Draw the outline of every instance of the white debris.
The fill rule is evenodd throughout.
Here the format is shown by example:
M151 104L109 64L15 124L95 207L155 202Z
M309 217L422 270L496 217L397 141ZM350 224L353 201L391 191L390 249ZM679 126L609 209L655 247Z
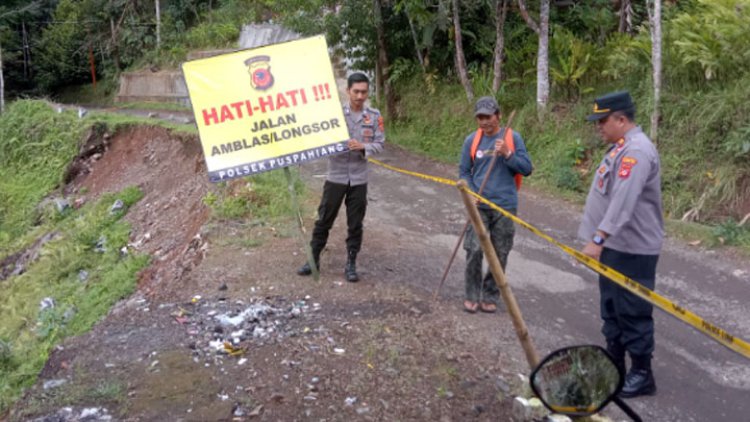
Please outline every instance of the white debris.
M122 200L118 199L113 203L113 204L110 209L110 213L114 213L124 208L124 203Z
M230 317L229 314L223 314L215 317L222 326L232 326L236 327L243 323L246 319L257 320L261 316L265 315L273 311L273 308L265 304L260 303L250 306L236 316Z
M55 300L50 297L46 297L40 301L40 311L43 310L53 308L55 307Z
M542 403L538 398L527 399L523 397L517 397L513 400L512 409L512 419L515 421L522 422L534 420L537 420L543 417L547 412Z
M544 420L544 422L572 422L571 418L565 415L557 414L552 414L547 416Z
M49 389L56 388L66 383L68 381L65 379L58 379L54 380L48 380L43 383L43 389L47 390Z

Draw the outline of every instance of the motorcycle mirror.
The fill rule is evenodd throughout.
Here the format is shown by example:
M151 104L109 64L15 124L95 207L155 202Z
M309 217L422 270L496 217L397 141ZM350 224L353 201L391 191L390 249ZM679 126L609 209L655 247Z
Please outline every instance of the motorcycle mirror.
M594 345L568 347L554 351L546 357L542 361L533 371L530 378L530 385L533 391L543 404L553 412L573 416L587 416L597 413L615 398L622 388L624 381L624 376L607 352L601 347Z

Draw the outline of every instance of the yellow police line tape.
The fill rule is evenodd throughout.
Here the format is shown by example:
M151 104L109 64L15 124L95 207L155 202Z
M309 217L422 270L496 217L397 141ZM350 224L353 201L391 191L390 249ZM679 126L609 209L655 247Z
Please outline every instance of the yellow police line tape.
M696 314L678 305L619 272L584 254L556 240L525 221L510 213L469 189L463 188L467 192L482 202L543 239L548 241L596 272L606 277L632 293L712 338L721 344L745 357L750 359L750 344L702 318ZM457 181L414 172L389 165L369 157L370 162L390 170L447 185L457 186Z

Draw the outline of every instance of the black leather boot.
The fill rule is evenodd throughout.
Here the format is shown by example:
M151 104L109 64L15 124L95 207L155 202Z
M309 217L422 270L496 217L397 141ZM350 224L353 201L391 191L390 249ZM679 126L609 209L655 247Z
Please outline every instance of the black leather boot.
M359 277L356 271L356 252L350 251L349 250L347 262L345 268L345 277L348 282L355 282L359 281Z
M308 276L312 274L312 269L309 263L310 262L306 262L297 270L297 274L301 276ZM320 252L313 251L313 257L315 265L318 270L320 269Z
M631 398L646 395L652 395L656 393L656 386L652 371L650 362L651 356L631 356L633 366L626 376L624 386L620 394L621 398Z

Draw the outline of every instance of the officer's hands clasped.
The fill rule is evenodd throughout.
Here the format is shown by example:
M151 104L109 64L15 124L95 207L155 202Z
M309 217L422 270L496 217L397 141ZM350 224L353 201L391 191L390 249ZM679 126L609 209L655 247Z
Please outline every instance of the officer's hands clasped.
M350 139L348 142L348 148L351 150L363 150L365 149L365 145L361 142L355 139Z

